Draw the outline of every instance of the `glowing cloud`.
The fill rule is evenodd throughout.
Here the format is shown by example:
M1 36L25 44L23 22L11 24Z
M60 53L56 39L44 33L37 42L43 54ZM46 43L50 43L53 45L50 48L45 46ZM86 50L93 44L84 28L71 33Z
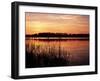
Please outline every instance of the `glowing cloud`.
M85 15L73 14L59 14L43 13L33 13L27 12L25 13L26 17L25 15L26 19L26 34L30 34L43 32L47 32L60 33L72 33L79 34L77 33L85 34L89 33L89 15Z

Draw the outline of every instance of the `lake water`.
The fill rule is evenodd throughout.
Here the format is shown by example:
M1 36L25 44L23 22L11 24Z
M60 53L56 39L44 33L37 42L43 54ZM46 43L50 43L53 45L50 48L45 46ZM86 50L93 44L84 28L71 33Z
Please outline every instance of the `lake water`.
M89 65L89 39L87 38L77 38L79 37L75 38L72 37L68 38L59 38L61 39L55 38L27 38L26 41L26 53L27 51L26 55L27 53L26 58L26 66L27 68L34 67L40 67L57 66L55 65L59 66L72 66L85 65ZM58 64L57 65L54 58L61 59L65 59L66 62L64 63L63 61L65 60L57 61L60 63ZM37 58L38 61L41 57L42 58L43 55L43 59L42 60L43 62L41 63L35 60L35 61L31 59L35 59ZM51 61L48 61L48 58L46 58L47 57L49 57L49 60L51 59L51 60L53 59L55 64L54 63L53 65ZM46 55L45 59L47 60L45 61L51 62L49 63L42 63L44 62L44 55L45 57ZM32 55L38 56L36 58L30 58L33 57ZM67 62L66 60L67 58ZM29 55L31 56L28 56Z

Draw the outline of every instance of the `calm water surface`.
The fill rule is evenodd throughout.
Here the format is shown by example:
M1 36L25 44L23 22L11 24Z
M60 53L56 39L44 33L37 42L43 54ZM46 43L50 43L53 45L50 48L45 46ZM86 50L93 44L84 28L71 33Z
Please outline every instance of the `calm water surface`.
M34 38L36 39L32 38L27 38L26 41L26 51L29 52L31 51L35 53L32 54L39 54L37 55L42 54L55 54L58 58L59 56L65 58L63 59L68 59L68 66L83 65L89 65L89 41L88 39L80 38L69 38L71 39L67 38L68 39L64 38L60 39L56 38L50 38L52 39L48 38L50 39L42 38ZM30 58L26 57L26 63L28 58L29 59Z

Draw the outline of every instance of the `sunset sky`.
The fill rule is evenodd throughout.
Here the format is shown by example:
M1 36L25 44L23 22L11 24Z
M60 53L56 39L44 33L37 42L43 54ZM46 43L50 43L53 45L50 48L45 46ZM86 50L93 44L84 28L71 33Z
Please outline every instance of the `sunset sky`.
M42 13L33 13L27 12L25 13L26 21L25 19L26 23L26 34L42 33L44 32L59 33L64 33L79 34L85 34L89 33L89 16L87 15L83 15L67 14L58 14Z

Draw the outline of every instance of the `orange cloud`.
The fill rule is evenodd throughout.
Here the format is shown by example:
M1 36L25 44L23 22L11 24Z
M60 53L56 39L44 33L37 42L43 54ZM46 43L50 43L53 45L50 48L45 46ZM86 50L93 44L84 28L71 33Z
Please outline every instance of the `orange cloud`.
M89 16L87 15L71 14L58 14L42 13L33 13L27 12L25 13L26 15L26 34L30 34L44 32L49 32L64 33L76 33L74 34L79 33L89 33Z

